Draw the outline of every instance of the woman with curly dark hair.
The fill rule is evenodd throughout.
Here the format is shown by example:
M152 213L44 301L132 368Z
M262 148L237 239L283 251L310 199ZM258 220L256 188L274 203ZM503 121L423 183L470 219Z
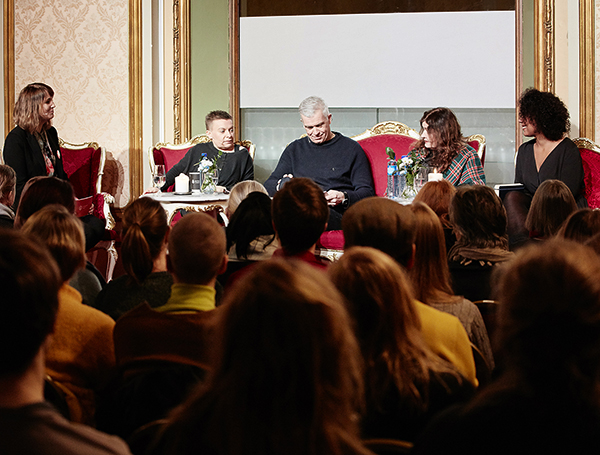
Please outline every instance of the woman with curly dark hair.
M455 186L466 184L470 185L477 184L485 185L485 176L482 164L475 150L467 144L462 134L460 125L454 113L448 108L439 107L425 112L420 120L421 128L421 140L414 144L418 154L425 158L430 168L435 168L439 172L443 173L443 177Z
M524 193L516 192L508 193L504 200L509 220L509 234L512 248L527 240L528 233L524 226L528 211L534 194L541 183L552 178L564 182L572 192L578 207L588 207L584 194L584 175L581 157L578 148L566 135L570 129L569 113L564 103L554 94L529 88L522 94L518 104L520 122L524 136L534 138L520 146L517 154L514 183L522 183L525 187Z

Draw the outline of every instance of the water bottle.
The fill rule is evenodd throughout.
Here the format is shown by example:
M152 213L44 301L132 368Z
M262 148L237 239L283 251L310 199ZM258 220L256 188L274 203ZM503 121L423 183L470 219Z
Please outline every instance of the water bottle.
M399 188L397 180L397 174L398 176L396 161L390 159L387 166L387 187L386 194L387 198L393 199L397 199L399 196Z

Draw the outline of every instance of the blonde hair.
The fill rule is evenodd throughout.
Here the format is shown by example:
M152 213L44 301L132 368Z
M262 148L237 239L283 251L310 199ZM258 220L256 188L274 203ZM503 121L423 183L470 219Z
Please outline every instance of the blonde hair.
M268 192L262 184L253 180L249 180L236 183L231 190L225 212L230 219L233 214L239 205L247 196L249 194L253 192L261 192L268 195Z
M22 89L15 104L13 114L15 124L31 134L37 131L40 125L40 118L39 109L46 96L54 97L54 92L52 88L44 83L32 83ZM48 130L51 126L51 120L49 120L42 125L42 130Z
M85 242L83 226L80 220L68 211L64 206L53 204L44 207L29 217L21 229L27 235L36 238L46 245L59 267L63 282L67 282L75 273L79 269L85 265Z

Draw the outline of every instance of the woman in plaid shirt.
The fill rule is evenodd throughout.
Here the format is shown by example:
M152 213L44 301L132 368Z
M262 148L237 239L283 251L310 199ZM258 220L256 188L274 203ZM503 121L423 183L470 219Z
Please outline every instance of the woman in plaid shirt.
M421 140L416 143L415 148L418 154L425 158L429 167L442 173L444 178L455 186L476 184L485 185L485 176L482 164L475 150L469 146L462 135L460 125L454 113L448 108L439 107L425 112L420 120L421 128Z

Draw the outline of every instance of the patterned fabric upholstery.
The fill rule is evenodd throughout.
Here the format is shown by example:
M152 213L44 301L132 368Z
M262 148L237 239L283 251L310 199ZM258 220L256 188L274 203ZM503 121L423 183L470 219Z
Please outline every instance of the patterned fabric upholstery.
M584 172L585 194L589 207L594 209L596 208L600 208L600 147L596 144L588 139L584 138L577 138L573 140L578 147L581 154Z

